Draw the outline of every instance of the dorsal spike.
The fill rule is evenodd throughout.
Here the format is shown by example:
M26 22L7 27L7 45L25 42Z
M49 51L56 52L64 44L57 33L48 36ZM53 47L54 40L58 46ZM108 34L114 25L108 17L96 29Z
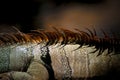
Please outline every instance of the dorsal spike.
M90 33L93 38L94 36L94 35L92 31L90 29L86 28L86 30Z
M105 38L109 38L109 37L106 32L102 29L101 30Z

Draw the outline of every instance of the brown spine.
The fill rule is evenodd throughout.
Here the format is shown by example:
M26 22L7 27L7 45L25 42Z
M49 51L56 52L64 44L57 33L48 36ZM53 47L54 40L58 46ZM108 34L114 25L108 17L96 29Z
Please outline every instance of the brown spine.
M113 36L114 37L110 37L105 33L106 32L102 30L102 32L104 35L104 37L98 37L95 29L93 29L93 31L89 29L87 29L87 32L79 30L80 29L74 29L74 31L69 31L71 30L61 28L57 29L58 28L52 28L54 29L53 31L39 30L34 30L30 32L32 33L27 33L25 34L21 32L16 33L12 34L3 33L5 34L0 34L0 45L12 44L19 43L30 43L28 42L35 43L43 43L43 41L46 45L47 46L59 43L64 46L68 44L79 44L80 46L79 48L83 46L83 45L87 45L89 47L95 46L96 50L92 52L100 51L98 55L102 54L107 48L108 50L108 54L109 54L114 51L117 52L118 52L120 43L120 39Z

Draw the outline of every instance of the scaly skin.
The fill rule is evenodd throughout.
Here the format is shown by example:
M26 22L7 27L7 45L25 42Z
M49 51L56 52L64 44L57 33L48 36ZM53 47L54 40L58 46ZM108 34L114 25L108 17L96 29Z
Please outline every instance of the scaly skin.
M109 74L112 70L115 71L120 72L119 68L120 66L120 62L119 64L120 58L120 54L112 55L112 53L108 55L106 54L107 52L107 50L104 51L102 55L98 56L97 57L98 52L96 52L92 54L90 54L94 49L94 47L90 47L84 46L76 50L74 50L80 46L78 45L74 45L70 44L63 47L61 46L56 45L48 46L48 50L46 45L46 47L42 47L45 45L39 44L24 44L26 45L22 45L12 46L1 48L1 52L2 56L0 56L0 70L2 74L0 76L2 76L2 79L0 80L10 80L7 78L10 78L14 80L48 80L52 74L51 75L47 68L49 68L51 64L54 71L54 74L53 74L57 80L67 79L69 80L69 79L92 78L98 76L103 76ZM22 72L27 63L29 63L29 61L31 61L27 71L23 72ZM51 61L49 61L50 59L47 58L48 54L49 54L51 58ZM9 73L4 73L7 72ZM23 78L25 79L20 79Z
M0 73L4 73L2 74L0 74L0 78L1 76L0 80L13 80L11 79L16 80L47 80L49 77L48 73L46 69L43 65L44 64L40 59L40 58L42 51L41 53L40 48L43 46L41 45L34 44L32 45L33 44L28 44L22 45L18 44L20 45L15 46L17 45L13 46L15 45L1 47L0 52L1 56L0 57ZM25 71L25 68L29 68L27 69ZM47 77L44 77L45 76Z

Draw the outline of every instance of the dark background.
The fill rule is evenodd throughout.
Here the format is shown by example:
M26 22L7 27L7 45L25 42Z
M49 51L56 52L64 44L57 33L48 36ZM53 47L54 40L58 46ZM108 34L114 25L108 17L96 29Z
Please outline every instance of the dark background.
M12 25L13 27L13 25L17 26L15 25L21 26L21 30L24 32L28 32L29 30L34 29L33 25L34 15L35 17L38 13L38 9L40 5L41 4L36 1L32 0L0 0L0 24ZM1 29L2 27L2 26L0 27Z
M57 13L53 13L58 10L57 9L59 10L59 7L62 5L66 5L70 3L76 3L80 5L84 5L82 4L88 5L88 7L92 5L101 5L108 2L109 0L4 0L0 0L0 26L1 24L0 29L5 28L5 30L1 31L2 32L9 30L11 27L9 26L16 26L20 31L25 32L29 32L31 30L36 29L36 27L42 28L44 27L44 23L42 18L50 13L47 12L51 11L48 9L52 9L50 10L53 11L52 15ZM41 16L38 22L39 22L39 24L37 27L35 22L38 17L38 15L42 15ZM120 21L120 19L117 18L116 20L115 26L119 26L119 22L116 21L119 21ZM111 2L111 3L114 2L119 3L120 1L118 0L110 0ZM113 5L118 7L120 6L117 5ZM111 15L109 16L108 17L108 18L112 16ZM118 9L118 13L120 12ZM118 17L120 16L118 15L117 15ZM115 16L114 20L116 18ZM50 7L51 7L53 8L49 8ZM115 11L110 11L113 12ZM108 12L107 14L109 14ZM3 26L4 24L5 26ZM4 27L6 26L6 28Z

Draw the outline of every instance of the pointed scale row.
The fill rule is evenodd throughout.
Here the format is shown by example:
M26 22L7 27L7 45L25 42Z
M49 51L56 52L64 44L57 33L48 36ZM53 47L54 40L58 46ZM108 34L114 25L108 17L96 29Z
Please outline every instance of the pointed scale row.
M105 31L101 30L104 36L105 37L98 37L95 29L93 29L93 31L87 28L86 27L87 32L77 29L73 29L76 31L71 31L67 29L62 28L56 29L58 28L53 27L54 30L53 31L41 30L32 30L31 33L26 33L26 34L21 32L15 33L14 34L2 33L0 35L0 45L8 45L18 43L22 43L22 44L31 42L32 43L45 43L47 47L48 46L59 43L64 46L68 44L77 44L81 45L77 48L83 47L81 46L86 45L89 47L95 46L95 48L96 50L91 53L93 53L97 51L99 51L98 55L101 55L107 48L108 50L108 54L109 54L114 51L117 52L119 52L120 39L113 36L114 37L109 37Z

